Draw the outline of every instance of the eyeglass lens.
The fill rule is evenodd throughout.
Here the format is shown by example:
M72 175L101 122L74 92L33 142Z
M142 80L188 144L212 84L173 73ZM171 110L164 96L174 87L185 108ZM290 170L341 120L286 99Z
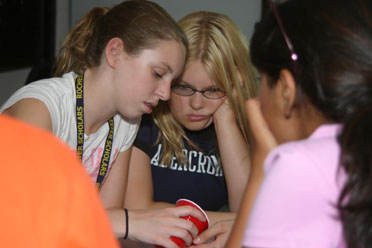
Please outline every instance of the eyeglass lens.
M172 87L172 91L177 94L184 96L190 96L195 94L195 92L199 92L200 93L205 97L211 99L217 99L222 97L226 95L227 94L223 91L216 89L201 90L197 90L189 86L185 85L178 85Z

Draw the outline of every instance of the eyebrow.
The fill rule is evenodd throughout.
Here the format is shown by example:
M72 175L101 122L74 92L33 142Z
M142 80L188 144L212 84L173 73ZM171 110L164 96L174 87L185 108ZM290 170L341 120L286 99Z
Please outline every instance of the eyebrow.
M166 63L162 62L160 62L163 66L167 67L167 70L172 74L173 73L173 69Z
M216 85L212 85L201 89L202 90L219 89L221 89ZM194 86L193 86L187 82L183 80L182 81L181 79L179 84L184 84L194 89L195 89L199 90Z

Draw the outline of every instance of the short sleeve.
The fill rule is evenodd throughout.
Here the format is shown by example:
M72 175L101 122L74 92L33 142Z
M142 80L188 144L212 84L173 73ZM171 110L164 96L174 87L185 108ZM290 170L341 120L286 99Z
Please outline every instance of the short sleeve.
M265 172L265 176L252 209L245 232L243 242L243 247L268 247L272 248L277 247L289 248L332 247L336 247L341 234L340 224L337 215L337 210L335 207L335 202L331 202L328 195L333 194L332 189L324 187L329 184L324 181L319 171L316 161L318 158L309 157L306 151L300 146L292 145L275 150L270 153L264 164Z
M129 119L122 119L121 115L117 115L114 117L119 119L120 125L117 129L116 132L120 133L119 134L118 136L115 136L115 140L120 140L118 141L123 143L120 147L120 152L123 152L130 148L133 144L138 132L140 123L141 122L141 118ZM115 118L115 122L117 122L116 120Z
M152 119L151 115L144 115L142 119L138 133L136 138L134 142L134 146L138 148L144 152L150 157L151 156L152 142L152 136L153 126L155 125Z

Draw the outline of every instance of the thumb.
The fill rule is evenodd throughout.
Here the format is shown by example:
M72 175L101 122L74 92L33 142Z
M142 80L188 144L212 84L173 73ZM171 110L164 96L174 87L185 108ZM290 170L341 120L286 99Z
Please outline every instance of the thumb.
M209 240L215 237L218 233L217 234L214 228L209 228L197 236L193 241L194 244L200 244L204 243Z

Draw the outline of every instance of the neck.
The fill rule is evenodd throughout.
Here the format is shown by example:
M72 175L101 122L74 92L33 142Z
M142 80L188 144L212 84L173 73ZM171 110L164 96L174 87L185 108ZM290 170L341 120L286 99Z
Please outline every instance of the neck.
M306 138L310 136L319 126L328 123L332 122L328 119L321 113L310 104L307 104L306 107L302 108L299 114L300 115L299 120L299 128L302 138Z
M94 133L111 118L117 113L114 109L114 106L111 100L112 99L111 94L109 91L108 83L109 81L105 79L105 75L100 72L99 73L99 69L91 70L93 69L87 69L84 74L84 112L85 130L85 134L89 135Z

